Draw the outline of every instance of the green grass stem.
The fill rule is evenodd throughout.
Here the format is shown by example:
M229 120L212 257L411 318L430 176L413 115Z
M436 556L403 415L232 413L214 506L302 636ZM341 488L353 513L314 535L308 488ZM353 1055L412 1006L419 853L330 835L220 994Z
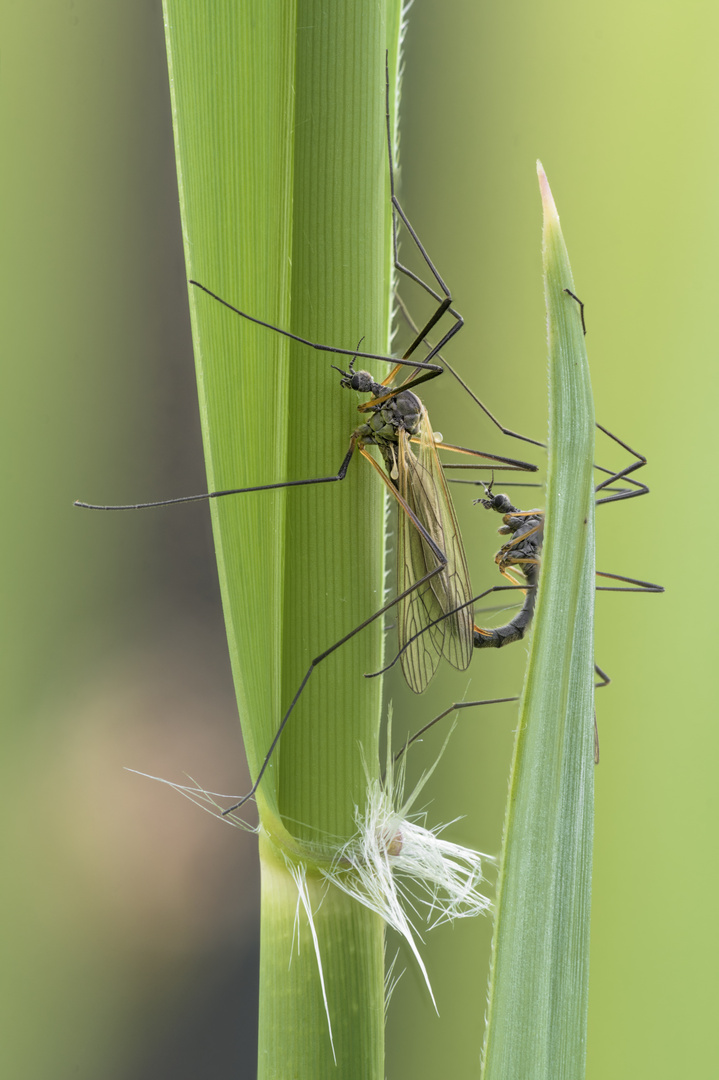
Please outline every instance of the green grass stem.
M324 5L314 0L195 3L164 0L187 274L254 316L321 343L384 353L388 347L391 277L390 219L385 134L385 50L395 78L399 35L398 3ZM366 781L360 747L370 768L376 769L382 687L360 676L381 662L381 627L375 624L323 664L308 684L257 795L261 826L262 906L259 1075L263 1077L383 1076L383 927L380 919L337 891L327 894L302 858L302 841L349 837L354 827L354 806L363 806ZM218 499L211 507L226 626L245 746L253 777L310 660L380 606L383 598L383 493L375 475L358 459L343 483ZM356 397L339 386L331 360L346 368L348 359L319 354L245 321L195 289L189 291L209 489L332 475L337 471L358 420ZM286 853L312 907L324 976L323 989L308 919L300 911L299 944L293 937L299 892L285 859ZM325 994L333 1030L334 1050L328 1035Z
M594 510L593 487L594 409L579 306L564 290L575 288L555 206L543 169L538 167L544 214L544 271L549 353L549 448L545 540L535 622L515 748L501 861L482 1080L580 1080L585 1068L589 959L589 928L593 824L593 702Z

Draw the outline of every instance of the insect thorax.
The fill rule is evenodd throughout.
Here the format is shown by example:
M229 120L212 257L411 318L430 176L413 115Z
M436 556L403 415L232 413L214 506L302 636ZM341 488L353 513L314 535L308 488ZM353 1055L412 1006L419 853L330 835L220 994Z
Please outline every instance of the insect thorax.
M496 555L495 560L500 566L505 568L515 563L523 563L529 561L538 561L542 550L544 525L544 513L538 510L530 516L521 517L507 514L505 518L505 526L497 531L504 534L512 533L512 540L505 544Z
M364 441L378 444L398 442L398 432L403 429L411 436L418 434L422 413L422 406L418 398L409 391L403 391L397 396L372 408L367 422L356 430ZM386 388L381 389L386 393Z
M371 409L368 421L357 429L356 434L363 442L377 445L384 459L386 471L396 485L398 477L398 448L400 431L406 431L409 436L418 435L422 413L422 405L418 398L409 391L402 391L397 397L381 403ZM387 388L376 384L383 394L387 392Z

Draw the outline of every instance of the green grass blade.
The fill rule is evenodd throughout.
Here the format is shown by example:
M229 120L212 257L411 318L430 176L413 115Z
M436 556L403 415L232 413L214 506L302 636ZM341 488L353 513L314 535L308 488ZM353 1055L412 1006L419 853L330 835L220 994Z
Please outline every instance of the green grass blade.
M386 351L389 317L390 232L384 123L384 62L387 34L382 7L371 13L357 4L329 17L319 4L262 4L182 4L166 0L166 18L188 276L194 277L243 310L316 341L352 349L362 337L368 351ZM382 598L382 490L370 470L354 461L343 484L223 499L211 504L230 649L247 754L254 775L310 660L378 606ZM293 345L271 331L251 325L195 289L189 289L209 486L219 488L335 474L358 420L356 397L339 387L331 356ZM354 802L360 802L365 779L356 749L359 739L374 759L380 688L355 676L377 666L380 656L380 627L374 627L324 665L323 677L311 680L261 790L266 806L310 827L345 834L352 828ZM322 785L317 784L319 746L330 756ZM309 789L324 790L321 809ZM298 767L298 756L311 762L308 772Z
M195 278L244 311L320 343L387 352L392 261L385 133L385 49L395 76L399 29L399 3L325 5L317 2L182 3L164 0L188 278ZM303 856L302 841L347 837L354 829L354 805L363 806L366 780L360 746L370 769L377 768L381 686L360 676L381 665L381 626L375 624L317 669L300 701L259 791L263 880L259 1075L268 1077L383 1076L383 927L380 919L340 893L326 895ZM343 483L220 499L211 505L219 574L243 736L252 773L256 776L273 735L311 660L383 603L383 490L374 473L358 458ZM331 362L346 368L349 359L318 354L250 324L191 288L190 298L209 486L214 489L336 474L358 420L356 397L341 388ZM305 879L325 978L320 982L312 932L302 911L294 937L298 892L284 856ZM325 999L333 1026L334 1052L328 1035Z
M292 141L295 43L293 3L262 4L184 3L166 0L165 14L180 196L187 273L242 309L283 327L289 325L293 164ZM288 470L288 344L281 336L249 324L192 287L189 294L209 491L282 480ZM244 739L251 770L256 773L281 711L281 642L277 630L283 604L284 572L281 554L284 538L285 494L265 492L214 501L210 504L230 652Z
M544 274L548 320L550 408L546 533L536 615L513 764L501 864L483 1071L483 1080L577 1080L585 1071L593 814L593 682L594 522L593 486L594 410L579 307L564 289L574 289L570 266L551 192L540 165L539 174L544 212Z

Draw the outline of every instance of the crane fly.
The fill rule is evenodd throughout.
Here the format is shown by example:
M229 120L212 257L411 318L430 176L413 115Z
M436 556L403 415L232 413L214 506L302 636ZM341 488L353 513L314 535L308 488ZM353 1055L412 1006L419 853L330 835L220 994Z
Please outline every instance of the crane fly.
M503 514L503 523L498 532L512 537L497 552L494 560L502 575L513 583L508 586L494 586L474 598L473 603L496 591L521 588L526 594L520 610L504 625L492 628L474 627L474 648L499 648L524 638L531 624L535 608L541 563L541 553L544 535L544 511L540 509L522 511L513 505L506 494L492 495L491 486L487 488L487 498L475 500L485 508ZM459 709L518 701L518 696L477 701L455 702L413 734L395 756L395 761L426 732L446 717ZM624 583L620 585L597 585L597 591L664 593L664 588L660 585L612 573L597 571L597 576ZM595 663L594 670L599 680L595 685L596 689L608 686L612 679ZM599 741L595 714L594 720L595 746L594 763L599 764ZM517 581L509 568L520 569L525 582ZM604 498L596 502L619 501L628 496L620 493L616 499ZM597 491L605 490L603 483L597 486Z
M531 623L534 614L544 532L544 511L537 509L522 511L513 505L506 494L491 495L491 486L487 491L487 497L478 501L486 509L493 510L503 515L503 522L498 531L503 535L511 535L511 539L502 546L495 556L495 562L503 576L515 586L525 590L525 599L518 613L504 626L488 629L475 626L473 638L475 648L501 647L522 639ZM525 580L522 585L510 571L509 567L520 568Z
M351 364L349 372L342 372L342 385L361 392L372 392L374 400L359 407L361 411L370 411L370 419L353 433L362 454L378 472L403 511L399 516L397 566L398 639L403 650L402 669L407 683L415 693L422 693L435 673L442 655L460 671L468 666L472 653L471 587L465 555L454 509L437 452L437 445L424 404L405 386L388 399L386 383L376 383L368 372L356 372ZM367 443L376 444L384 460L385 473L366 450ZM443 616L425 639L416 633Z

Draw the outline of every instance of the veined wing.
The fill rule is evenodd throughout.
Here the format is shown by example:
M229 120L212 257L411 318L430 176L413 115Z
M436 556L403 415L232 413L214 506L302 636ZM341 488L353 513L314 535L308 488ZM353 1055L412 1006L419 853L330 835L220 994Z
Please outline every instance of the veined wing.
M434 626L429 625L444 614L432 588L432 582L442 575L438 574L434 578L415 589L398 604L398 643L401 650L401 665L406 682L415 693L422 693L437 670L442 654L446 628L443 620ZM397 553L398 593L404 592L437 566L437 559L405 512L399 512ZM420 484L426 489L431 488L431 478L426 477L410 446L405 432L400 431L398 453L399 473L399 491L425 526L426 514L423 509L417 510L417 502L427 502L413 490ZM427 529L434 540L433 529ZM438 547L444 552L441 540Z
M409 686L418 693L423 691L435 672L442 654L461 671L469 665L473 647L473 614L470 606L455 611L472 598L465 556L454 510L435 446L434 438L427 415L423 409L420 433L419 455L415 456L405 432L400 432L398 454L399 490L431 538L448 559L446 567L400 602L398 628L400 649L416 635L420 634L402 654L402 668ZM407 515L400 514L398 534L398 592L404 591L437 566L436 556ZM442 620L434 626L429 625L438 619ZM442 618L450 610L452 615Z
M472 593L465 553L455 511L448 488L444 470L439 459L435 439L426 410L423 411L420 435L419 462L436 481L435 494L439 511L438 518L444 534L443 542L437 541L447 557L447 567L444 573L437 576L437 594L444 611L453 611L453 615L444 620L446 625L443 655L456 668L463 670L469 666L473 653L473 608L470 602ZM444 599L438 591L444 587Z

